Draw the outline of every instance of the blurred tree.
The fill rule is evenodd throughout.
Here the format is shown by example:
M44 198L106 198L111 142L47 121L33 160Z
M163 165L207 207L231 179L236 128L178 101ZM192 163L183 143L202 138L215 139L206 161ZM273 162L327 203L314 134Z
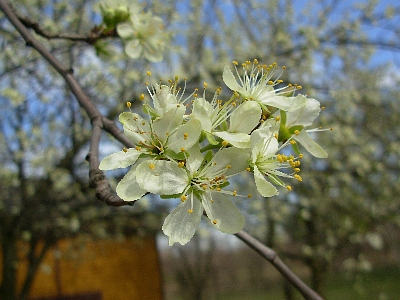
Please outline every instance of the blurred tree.
M122 110L126 101L135 102L144 89L145 72L150 66L156 75L165 79L175 74L187 78L187 88L196 87L205 80L213 87L221 86L221 69L232 59L242 61L254 58L266 63L275 61L291 70L281 76L283 80L300 83L306 92L327 104L322 125L333 127L334 131L320 136L330 156L328 161L318 162L315 169L302 170L304 182L295 187L291 197L263 200L265 207L261 217L267 221L266 240L269 246L277 245L276 232L282 229L299 245L299 251L288 253L301 259L313 270L314 288L320 290L323 273L337 252L366 241L379 249L384 224L388 223L398 226L399 221L393 214L398 207L394 200L398 189L398 153L397 108L394 99L398 99L398 90L394 89L395 81L388 80L390 67L371 74L369 62L381 63L373 52L380 49L393 53L400 51L399 30L400 7L374 1L361 4L345 1L292 1L288 0L252 1L147 1L147 7L162 17L171 33L171 44L162 63L152 65L141 60L129 61L123 53L121 42L109 38L92 45L67 39L42 39L48 49L73 70L76 77L102 113L112 119ZM83 162L90 134L90 124L56 73L29 47L21 47L22 41L4 17L0 14L0 62L2 119L1 124L1 140L2 182L0 235L6 262L14 262L15 241L25 236L31 243L49 233L49 246L56 239L86 228L99 216L106 216L111 209L92 203L85 178L87 167ZM99 16L95 13L93 1L14 1L17 12L28 17L44 30L54 33L89 33L99 21ZM16 272L3 269L4 276L1 291L11 299L16 298L12 283ZM259 205L255 200L243 206ZM42 206L43 213L37 213Z

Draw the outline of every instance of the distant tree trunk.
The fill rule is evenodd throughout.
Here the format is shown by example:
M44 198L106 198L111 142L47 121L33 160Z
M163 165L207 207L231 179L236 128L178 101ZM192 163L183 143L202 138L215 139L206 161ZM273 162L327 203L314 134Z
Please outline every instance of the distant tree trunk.
M265 241L267 246L272 248L274 247L275 239L275 232L276 222L271 213L271 206L268 199L266 199L265 202L265 211L267 218L267 230L265 238Z
M294 299L293 294L293 288L291 284L285 279L283 281L283 288L285 300L292 300Z
M16 300L16 286L17 264L17 251L16 240L15 235L6 233L2 235L2 249L3 255L2 264L3 262L2 275L3 277L0 288L0 299L5 300Z
M36 273L45 255L53 244L50 239L45 241L38 255L34 255L37 251L38 247L38 239L32 239L30 245L30 251L28 255L29 263L27 273L25 279L19 298L19 300L24 300L28 297L29 293L31 287Z

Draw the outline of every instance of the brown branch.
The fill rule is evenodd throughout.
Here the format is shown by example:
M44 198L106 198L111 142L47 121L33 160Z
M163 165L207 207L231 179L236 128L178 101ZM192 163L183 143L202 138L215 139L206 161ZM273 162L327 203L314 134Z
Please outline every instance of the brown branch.
M42 28L39 23L25 16L23 16L16 11L10 6L13 12L20 21L26 28L30 28L34 30L36 34L48 39L61 39L73 41L77 41L84 42L89 44L93 44L100 39L112 37L118 37L118 35L115 28L106 29L102 26L94 26L88 34L62 33L52 33Z
M84 91L73 75L73 70L66 68L39 42L33 37L29 31L19 19L14 12L9 2L4 0L0 0L0 8L8 19L17 30L25 41L27 46L30 46L37 50L44 59L48 61L51 66L62 76L79 103L81 107L85 110L92 123L93 128L90 146L90 152L88 156L89 164L89 176L90 186L96 189L96 197L110 205L120 206L130 204L130 202L125 202L112 192L106 180L103 172L99 168L99 160L98 155L101 129L105 130L127 147L133 147L134 145L113 122L101 114Z
M236 236L267 260L303 295L304 299L315 300L324 300L321 296L309 287L296 275L292 272L289 268L278 256L275 251L268 247L263 244L244 231L242 230L236 234Z

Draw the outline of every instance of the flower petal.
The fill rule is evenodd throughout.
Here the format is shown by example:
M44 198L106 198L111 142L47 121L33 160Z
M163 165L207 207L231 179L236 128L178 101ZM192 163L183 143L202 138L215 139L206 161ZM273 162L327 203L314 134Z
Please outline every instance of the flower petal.
M136 40L132 40L126 43L124 48L125 52L130 58L135 59L139 58L140 56L143 52L143 48L139 40L135 39Z
M200 146L198 143L194 145L187 151L189 155L189 156L186 161L186 166L190 173L192 174L198 170L199 169L204 158L200 151Z
M169 136L167 144L167 148L177 153L182 151L182 149L188 150L196 143L198 142L201 132L201 124L199 120L195 119L190 119L186 124L182 125L179 129Z
M244 218L242 214L233 202L220 193L202 193L202 204L206 212L208 217L213 225L218 229L223 232L233 234L238 232L243 229L244 223Z
M208 102L203 98L197 98L194 100L191 117L192 116L200 121L202 129L208 132L211 132L212 128L212 122L210 112L211 104Z
M140 164L137 168L137 174L136 179L140 186L142 188L153 194L168 195L178 194L183 192L184 188L188 185L189 182L187 174L185 170L181 168L179 168L177 163L170 161L161 160L157 161L152 161L148 160Z
M147 190L141 188L137 182L136 177L137 172L136 174L137 165L133 165L130 170L118 184L116 188L116 191L117 195L125 201L132 201L140 199L142 196L146 194Z
M113 170L119 168L125 168L135 163L141 154L141 152L136 150L135 148L130 148L126 151L128 152L122 151L120 151L109 155L104 158L101 162L99 166L100 170Z
M308 134L306 130L302 130L299 135L294 135L294 139L298 141L309 153L318 158L326 158L328 155L324 149L315 142L314 141Z
M122 39L126 39L133 38L135 33L131 24L129 23L122 23L117 25L117 32L120 38Z
M229 132L240 132L248 134L259 124L262 110L258 103L251 101L246 101L237 107L232 113L230 117L230 125Z
M249 159L249 150L232 147L229 147L231 148L226 148L222 149L215 154L211 161L211 166L209 172L214 173L222 169L227 168L227 170L224 174L227 176L237 174L245 170L248 166L247 160Z
M171 88L166 85L162 85L156 84L154 85L154 89L155 93L152 96L154 108L157 112L157 114L161 116L166 112L171 109L173 105L177 106L178 102L177 99L175 95L171 93Z
M250 135L243 133L238 132L236 133L232 133L224 131L220 131L222 132L214 132L215 135L225 140L235 147L240 148L250 148Z
M242 90L242 87L237 83L236 79L229 66L225 66L224 68L223 75L222 75L224 83L233 91L238 91L238 92Z
M185 106L176 104L175 107L169 110L160 118L154 121L152 126L153 130L157 137L160 141L164 142L170 134L177 130L182 123L184 112L185 114Z
M299 125L304 126L308 126L312 125L313 121L317 118L320 112L320 102L312 98L307 98L303 95L299 95L296 97L305 99L305 104L299 108L293 111L288 112L286 115L286 127L289 128L293 126L297 126Z
M125 135L134 143L137 145L141 143L149 144L152 140L151 135L151 131L149 123L139 115L135 113L128 112L120 113L119 120L123 125Z
M200 201L192 196L190 197L192 198L180 203L167 217L164 222L162 229L165 235L169 236L169 245L172 246L176 241L182 245L186 244L193 236L195 232L199 225L203 211Z
M263 126L263 127L252 132L251 137L251 147L253 150L256 146L261 150L258 151L261 151L262 147L257 146L260 143L263 145L269 141L271 139L275 139L274 134L278 132L279 128L278 126L273 126L269 125L267 126ZM278 143L274 143L273 145L268 145L267 149L271 149L268 153L276 152L278 149ZM267 154L263 153L264 157Z
M279 193L275 186L271 183L265 179L264 175L260 172L257 166L254 166L254 177L257 189L260 194L264 197L270 197L276 195L280 194Z
M259 99L258 99L262 104L275 107L285 111L293 111L298 109L302 106L305 105L305 100L304 98L292 97L276 96L271 96L271 93L267 92L269 93L264 93L264 95L261 95Z

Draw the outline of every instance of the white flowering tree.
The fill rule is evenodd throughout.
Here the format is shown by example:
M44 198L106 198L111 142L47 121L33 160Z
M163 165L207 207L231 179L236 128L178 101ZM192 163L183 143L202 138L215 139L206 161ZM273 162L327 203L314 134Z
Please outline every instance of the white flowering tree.
M254 194L267 198L279 195L282 190L291 190L296 182L302 183L303 154L325 159L329 154L313 139L328 134L318 132L330 129L330 124L325 128L319 128L317 119L321 110L319 101L303 93L301 85L288 83L288 77L295 78L306 87L313 86L301 72L313 73L312 54L325 43L327 49L320 57L334 57L328 43L367 44L381 43L382 47L395 47L392 40L368 41L365 36L356 36L358 23L350 21L346 26L337 25L333 29L323 22L318 26L299 26L298 31L293 32L293 7L270 3L266 6L258 2L238 3L228 8L236 12L240 26L231 26L228 16L214 3L205 18L181 18L172 7L154 2L145 7L137 1L103 1L96 6L102 20L90 28L91 21L97 17L86 4L79 3L80 15L77 31L86 30L87 34L80 34L58 31L51 21L41 23L26 17L28 6L18 5L15 9L8 1L0 0L0 7L4 15L4 33L13 36L18 33L33 50L32 60L44 58L63 79L91 123L87 133L89 146L88 155L90 184L99 199L111 206L131 205L147 194L159 195L164 199L177 198L182 202L165 218L162 230L168 236L170 245L177 243L184 245L193 237L203 215L209 219L210 224L220 231L236 235L270 262L308 299L322 299L319 295L304 284L279 258L276 253L242 230L245 222L242 212L230 199L237 198L242 202L251 203ZM101 65L110 67L110 74L120 73L107 80L107 70L98 70L100 84L93 90L89 84L94 80L84 75L91 74L89 69L75 68L78 63L99 60L85 50L77 63L61 61L59 53L77 41L95 50L97 55L105 60ZM124 146L100 160L101 131L107 132ZM233 183L242 174L251 174L257 190L251 192L232 189ZM117 184L114 192L102 171L129 168L129 170ZM161 81L157 74L163 73L165 68L183 75L186 80L177 76L167 81ZM276 14L281 13L286 22L271 17L264 20L258 15L267 9ZM207 3L199 1L183 3L193 13ZM19 99L15 84L2 95L11 99ZM61 15L70 9L65 3L56 3ZM368 23L368 12L374 9L372 5L361 9ZM256 34L268 25L267 36L262 39ZM138 82L143 80L148 80L146 96ZM124 55L137 60L130 64L121 63ZM43 37L51 41L60 40L49 50ZM321 11L327 14L336 9L326 4ZM146 73L151 63L159 61L166 60ZM112 121L118 114L123 130ZM240 62L227 63L233 53ZM115 47L110 41L120 40L121 48ZM177 32L170 34L164 30L166 25ZM287 65L289 70L273 62L274 60ZM204 81L200 90L192 86ZM212 47L205 47L207 40L211 40ZM239 35L244 39L239 44L236 39ZM259 51L267 40L269 45ZM82 20L86 17L90 20L86 24ZM218 20L212 24L207 18ZM39 70L32 71L39 76ZM394 8L389 15L397 12Z

